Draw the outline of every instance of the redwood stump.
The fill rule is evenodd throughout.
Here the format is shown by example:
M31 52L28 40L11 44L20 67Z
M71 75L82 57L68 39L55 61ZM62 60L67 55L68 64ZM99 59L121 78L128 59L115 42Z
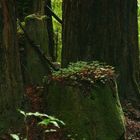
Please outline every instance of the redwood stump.
M48 88L47 99L47 114L53 115L62 120L66 123L64 130L64 134L66 135L65 140L74 138L76 140L124 140L125 129L124 122L124 117L122 109L120 103L118 95L117 86L115 80L115 74L113 68L109 66L102 64L98 64L98 62L87 63L85 62L79 62L68 67L70 68L61 69L59 72L54 73Z
M30 39L33 43L34 47L33 45L32 47L28 40L25 42L26 46L25 45L26 63L26 67L27 71L30 76L31 81L29 81L29 77L26 77L26 82L27 84L31 83L36 84L41 84L42 82L43 76L49 71L49 67L46 61L47 60L42 59L43 54L44 55L49 58L51 59L50 56L49 48L48 43L49 42L48 39L47 22L47 18L46 16L42 16L33 14L34 15L30 15L26 17L25 18L25 30L27 33ZM35 48L39 48L41 50L42 54L38 51L37 52Z

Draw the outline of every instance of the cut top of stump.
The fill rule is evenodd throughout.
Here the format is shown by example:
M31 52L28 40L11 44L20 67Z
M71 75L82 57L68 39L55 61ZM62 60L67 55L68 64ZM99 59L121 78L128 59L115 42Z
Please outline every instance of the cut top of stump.
M58 71L57 72L53 72L51 79L53 81L59 82L61 83L65 83L71 85L78 85L87 83L91 85L95 85L97 83L105 84L111 81L115 81L116 77L116 76L115 72L114 67L104 64L106 63L101 63L97 61L87 62L80 61L75 63L69 63L71 64L67 67L69 68L62 68Z

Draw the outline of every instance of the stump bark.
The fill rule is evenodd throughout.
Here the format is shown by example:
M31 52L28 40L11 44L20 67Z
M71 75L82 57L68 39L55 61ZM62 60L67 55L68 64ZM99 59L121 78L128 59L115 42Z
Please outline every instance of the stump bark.
M124 117L122 109L120 103L118 95L117 86L115 80L113 80L109 82L103 83L100 81L96 82L92 85L86 81L82 81L82 86L80 80L74 77L75 80L65 82L76 74L78 75L78 73L84 76L84 78L91 78L91 76L83 74L83 70L70 75L65 71L65 77L62 71L55 77L53 79L49 85L48 89L47 98L47 114L53 115L62 120L66 123L64 130L64 134L68 137L63 139L69 139L73 138L77 140L124 140L125 129L124 124ZM78 83L74 84L77 79ZM61 79L60 75L63 77Z
M25 18L25 29L27 33L34 45L35 45L40 48L43 53L44 54L49 58L51 59L50 56L48 44L48 39L47 22L47 17L45 16L30 15ZM30 83L27 76L26 83L41 84L42 82L43 77L48 71L48 66L46 66L46 62L42 61L39 56L39 52L36 52L34 48L30 45L28 41L25 42L26 46L25 50L26 58L26 65L29 75L29 73L31 78Z

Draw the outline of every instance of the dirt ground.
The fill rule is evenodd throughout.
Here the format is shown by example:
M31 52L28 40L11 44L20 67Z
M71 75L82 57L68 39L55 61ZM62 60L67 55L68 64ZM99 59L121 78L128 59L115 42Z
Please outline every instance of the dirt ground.
M140 103L138 103L134 105L128 101L124 101L123 105L122 103L124 114L125 114L126 126L126 140L140 140Z

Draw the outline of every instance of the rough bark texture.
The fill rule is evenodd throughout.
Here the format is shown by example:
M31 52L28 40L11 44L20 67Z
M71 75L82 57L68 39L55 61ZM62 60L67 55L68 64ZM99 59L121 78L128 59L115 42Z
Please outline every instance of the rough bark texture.
M21 108L21 104L23 97L23 88L21 72L20 65L19 56L19 52L17 44L16 31L16 24L15 5L15 0L1 0L0 3L2 7L2 19L0 23L3 27L1 31L0 37L1 42L0 47L0 133L6 130L10 130L14 126L18 125L19 120L19 116L17 114L17 108Z
M53 26L51 13L49 12L46 6L48 5L51 9L52 8L51 4L51 0L46 0L45 7L45 15L47 15L47 25L49 26L47 26L49 41L49 51L53 61L56 61L55 50L54 39Z
M124 118L122 110L119 101L118 94L115 87L97 85L96 88L90 89L92 90L86 94L88 95L84 95L82 90L75 86L69 86L60 84L56 82L57 83L50 84L50 85L47 96L47 113L57 117L58 118L62 120L67 124L64 128L64 133L66 137L63 139L71 139L73 138L77 140L124 140L125 129L124 128ZM69 134L69 138L67 137Z
M33 13L44 14L44 0L33 0Z
M18 13L18 18L21 18L19 19L24 20L24 17L28 15L36 13L37 14L44 14L44 4L45 4L44 0L23 0L25 1L21 0L17 0L16 3L17 3Z
M104 61L109 64L115 66L118 72L119 76L118 80L119 82L119 93L121 97L126 98L131 98L136 97L140 95L140 91L138 85L138 81L140 80L139 71L139 57L138 42L137 19L137 0L131 0L129 1L125 0L121 1L115 0L109 0L105 1L101 0L95 0L97 1L89 0L87 3L87 0L64 0L63 5L63 42L62 59L62 63L63 67L67 66L69 62L73 61L82 60L90 61L91 60L97 60Z
M2 22L3 21L2 16L2 12L1 1L0 4L0 47L2 43L2 31L3 27Z

